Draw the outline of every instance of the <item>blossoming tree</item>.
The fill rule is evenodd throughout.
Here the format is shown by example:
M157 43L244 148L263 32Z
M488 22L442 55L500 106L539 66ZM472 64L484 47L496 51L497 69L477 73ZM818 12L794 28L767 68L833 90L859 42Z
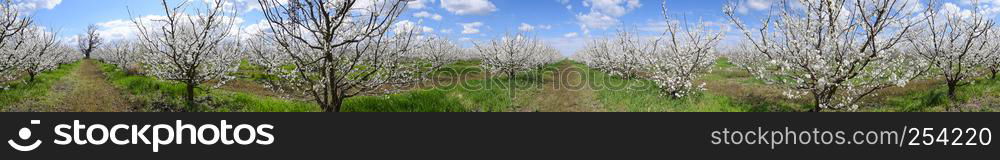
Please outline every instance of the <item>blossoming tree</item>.
M164 0L160 2L162 3L166 16L158 19L134 19L133 23L138 27L140 45L146 52L141 59L151 75L161 79L182 82L186 87L186 97L189 111L197 111L201 109L196 106L196 89L200 88L200 85L209 81L218 81L214 87L218 87L234 77L226 74L237 71L241 56L241 47L234 36L235 18L231 15L236 13L230 8L224 6L223 0L214 0L214 3L208 2L204 3L205 9L190 15L185 12L191 1L184 1L173 7Z
M28 38L24 37L29 34L24 33L32 26L32 18L23 14L11 0L3 0L0 4L0 82L4 82L16 79L18 76L17 72L22 64L22 63L29 55L24 44ZM1 89L5 86L0 86Z
M916 52L925 58L936 70L936 75L942 77L946 83L949 98L956 100L956 89L960 86L968 84L973 79L981 75L980 69L986 67L990 56L998 51L997 47L988 41L992 40L988 34L997 34L991 33L995 24L991 18L984 15L984 11L978 7L978 3L974 3L971 11L966 14L959 10L936 10L937 5L930 5L926 17L925 23L919 31L914 34L910 41Z
M784 0L778 2L761 22L760 27L755 29L742 22L737 14L735 5L730 4L723 9L728 18L742 31L750 46L747 53L765 60L752 63L750 67L756 77L788 88L786 95L793 98L811 94L815 107L812 111L821 111L825 109L857 109L860 101L878 90L893 86L903 86L915 77L919 76L916 71L925 69L902 57L906 56L899 46L905 39L907 33L915 30L922 18L918 2L905 0L799 0L794 2Z
M389 32L400 14L406 9L407 1L403 0L341 0L337 1L317 0L259 0L268 27L264 32L272 43L277 45L273 52L261 52L256 56L271 60L266 62L256 61L258 65L264 66L269 74L279 78L270 87L311 96L326 112L340 112L345 99L362 94L375 94L389 92L392 86L409 84L415 81L415 64L406 62L414 47L415 32L395 33Z

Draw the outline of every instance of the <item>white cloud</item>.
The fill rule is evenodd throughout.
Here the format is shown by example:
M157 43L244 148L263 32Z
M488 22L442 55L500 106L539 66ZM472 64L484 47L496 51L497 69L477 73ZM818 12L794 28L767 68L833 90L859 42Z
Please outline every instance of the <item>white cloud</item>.
M572 32L570 33L564 34L564 37L569 38L574 38L578 36L578 33L576 32Z
M22 9L22 11L30 11L38 9L46 9L50 10L55 8L56 6L62 2L62 0L13 0L13 1L17 8Z
M537 25L536 27L540 29L542 29L547 30L552 29L552 25Z
M752 11L761 11L769 9L774 2L774 0L743 0L737 4L736 10L738 13L745 14Z
M552 28L552 26L550 25L533 25L525 23L521 23L518 29L523 32L529 32L533 31L537 29L544 30L548 30Z
M572 10L573 6L572 8L572 4L570 4L570 0L555 0L561 4L566 6L565 8L568 10Z
M746 2L748 7L751 9L758 10L762 10L766 9L770 7L772 2L769 0L749 0Z
M425 11L419 11L421 12L414 13L414 15L412 16L419 18L428 18L432 19L436 21L439 21L443 19L443 18L440 14L432 13Z
M944 4L942 10L949 9L957 9L955 13L963 14L961 16L971 16L973 10L971 6L976 5L978 6L978 13L982 14L988 17L996 17L1000 12L1000 0L960 0L960 4L967 6L970 6L969 9L961 9L956 5L949 3ZM952 6L946 6L951 4ZM946 9L945 7L950 7ZM920 7L916 9L921 9Z
M481 22L473 22L471 23L459 23L459 25L461 25L463 27L462 34L477 34L481 32L479 28L479 27L483 26L483 23Z
M939 10L940 14L938 18L940 18L942 22L947 16L957 16L963 18L968 18L973 16L974 12L978 14L983 15L987 17L994 17L998 14L1000 10L1000 6L996 7L991 7L987 5L980 5L979 10L975 11L971 7L967 8L963 8L958 5L951 3L944 3Z
M404 33L415 30L419 33L430 33L434 32L434 29L430 27L422 26L414 22L407 20L403 20L401 21L396 23L394 28L394 32L399 33Z
M451 29L443 29L439 31L442 33L448 34L452 33L453 30Z
M421 18L426 18L431 16L432 14L426 11L422 11L420 12L414 13L414 17Z
M434 0L413 0L415 1L408 2L407 6L411 9L421 9L426 8L429 4L433 4L434 2Z
M607 29L616 25L619 23L618 18L614 17L598 12L593 12L586 14L578 14L576 17L580 24L582 28L587 29L591 28L602 29Z
M561 52L564 57L570 57L580 50L591 38L586 38L577 36L575 37L559 37L547 38L543 39L544 42L557 49Z
M585 34L589 34L589 29L607 29L611 27L616 26L619 22L618 18L642 6L642 4L637 0L583 0L583 7L590 7L589 13L580 13L575 16Z
M1000 6L996 5L993 5L993 3L1000 3L1000 0L990 1L980 1L977 6L975 2L959 1L959 4L951 3L945 3L941 4L938 10L939 14L937 18L943 21L948 16L957 16L961 18L967 18L977 14L987 17L996 17L1000 12Z
M529 24L525 23L521 23L519 28L518 29L523 32L530 32L536 29L535 28L535 27Z
M129 39L136 38L139 31L137 25L132 20L126 19L119 19L115 20L97 23L98 31L99 34L106 39L111 40ZM135 19L139 21L141 25L151 29L157 28L163 25L163 21L168 17L160 15L146 15ZM231 22L236 26L240 26L245 20L239 17L234 17L227 16L223 17L223 22ZM241 28L235 27L230 31L235 34L241 34L246 31L241 31ZM183 15L180 18L183 24L188 22L183 19L191 18L193 16ZM255 26L261 26L259 23Z
M969 5L973 4L978 1L979 4L994 5L1000 5L1000 0L960 0L961 4L965 5Z
M369 14L370 11L375 10L386 10L390 8L388 7L393 7L397 1L391 0L356 0L351 8L354 9L359 9L356 12L360 14ZM327 2L336 3L341 3L345 1L341 0L327 0ZM285 4L289 0L276 0L280 3ZM412 8L411 4L407 3L407 8ZM257 0L251 0L254 1L259 1Z
M132 21L119 19L105 22L97 23L98 29L98 34L109 40L113 40L128 39L133 38L138 32L135 25ZM144 21L161 20L166 18L163 16L152 15L136 18L141 19Z
M591 12L598 12L610 15L616 17L621 16L635 9L636 8L641 7L641 3L637 0L584 0L583 3L585 7L591 7Z
M945 14L943 15L956 14L962 14L962 12L968 12L967 10L963 11L961 8L956 5L952 3L944 3L941 8L941 13ZM970 12L969 12L970 14L972 13Z
M493 3L488 0L441 0L441 7L457 15L484 15L493 12L497 11L496 7Z
M73 35L69 36L65 36L61 37L59 41L61 41L65 44L71 46L76 46L80 43L77 41L80 37L80 35Z
M260 10L261 8L257 0L223 0L223 7L226 8L234 9L239 12L242 13L246 13L254 11ZM215 5L215 0L202 0L206 3L211 5Z

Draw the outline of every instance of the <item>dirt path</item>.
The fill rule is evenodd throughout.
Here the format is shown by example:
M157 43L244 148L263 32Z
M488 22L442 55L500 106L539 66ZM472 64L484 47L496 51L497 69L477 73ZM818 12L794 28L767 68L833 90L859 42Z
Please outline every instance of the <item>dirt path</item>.
M542 91L529 98L533 98L530 111L549 112L589 112L602 111L600 106L595 97L595 93L583 79L583 73L580 69L573 66L569 63L562 63L554 73L551 80L547 79L543 87Z
M126 95L110 84L105 78L104 72L100 70L100 67L92 60L83 60L78 68L60 82L53 86L53 91L55 95L61 96L57 106L67 111L78 112L118 112L129 111L130 105Z

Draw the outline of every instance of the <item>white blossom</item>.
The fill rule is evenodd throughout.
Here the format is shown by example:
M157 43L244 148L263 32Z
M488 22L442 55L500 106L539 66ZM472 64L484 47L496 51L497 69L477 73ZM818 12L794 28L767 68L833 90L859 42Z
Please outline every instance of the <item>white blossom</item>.
M25 36L24 51L27 55L20 67L22 71L27 74L29 82L32 82L38 74L56 68L64 58L63 55L69 53L62 49L59 42L56 37L57 37L56 33L47 31L42 28L34 27L26 30L24 36Z
M963 14L944 9L940 10L934 8L938 6L932 3L925 15L926 19L919 30L912 33L909 41L915 51L935 69L934 75L939 76L945 81L948 88L948 96L953 99L957 98L955 94L957 87L971 83L971 80L982 74L978 68L988 68L990 58L1000 50L1000 46L995 45L997 39L991 37L995 30L993 20L985 14L985 10L978 7L978 2L974 2L972 11Z
M546 65L554 63L559 59L559 54L557 50L545 44L540 40L536 38L527 36L523 34L508 34L503 37L491 40L485 43L475 43L475 47L483 61L482 67L494 74L506 75L511 78L515 77L517 73L537 69Z
M140 49L141 47L138 41L131 40L122 40L112 41L104 47L98 49L96 53L97 58L102 60L107 63L113 64L118 67L120 70L130 74L136 74L131 72L141 69L140 61L143 55L147 54L146 52Z
M165 0L161 2L167 15L161 19L149 20L137 19L133 20L139 31L139 37L140 45L145 54L141 56L140 60L149 74L163 80L179 81L187 86L186 98L190 107L195 107L195 90L199 85L214 80L219 82L213 87L217 87L234 78L227 74L237 71L241 57L241 48L237 38L231 37L238 34L232 32L235 25L233 16L226 16L230 8L226 8L221 5L208 5L211 3L204 3L207 9L190 16L185 10L191 4L183 3L175 7L169 6ZM223 4L216 0L215 4ZM197 108L188 108L196 110Z
M267 73L278 78L269 84L272 89L309 95L327 112L341 112L341 105L344 99L362 94L377 94L391 92L397 86L414 83L419 70L419 63L407 63L416 45L417 32L410 30L406 32L390 32L398 17L406 8L406 1L394 0L343 0L333 1L311 0L260 0L269 27L263 29L261 36L268 40L252 42L265 45L257 45L253 63L267 68ZM277 44L272 48L266 48L269 44ZM409 27L409 29L424 29L421 27Z
M880 89L902 84L918 76L926 68L917 61L912 60L900 43L906 39L906 35L916 29L921 18L919 10L913 8L920 5L913 1L901 0L800 0L793 2L785 0L778 2L774 12L766 17L759 28L751 28L738 19L735 5L727 5L723 10L735 25L743 31L748 46L740 58L753 58L749 60L738 60L758 78L782 86L786 86L790 91L788 95L805 94L811 95L817 107L811 111L820 111L824 109L845 109L850 110L856 107L860 100Z
M18 72L25 59L30 55L25 44L31 35L24 32L32 27L32 18L25 15L15 5L12 1L5 0L0 3L0 83L10 81L19 78ZM0 85L0 89L6 88L6 86Z
M699 23L693 27L683 24L677 23L667 14L665 1L662 6L664 20L668 22L662 35L654 38L643 38L637 33L624 30L620 30L613 39L599 39L588 43L582 54L586 57L586 63L593 67L607 72L615 76L626 78L640 78L650 80L656 84L666 95L673 97L683 97L691 94L696 91L704 90L704 83L698 84L692 82L702 74L710 72L716 58L714 54L716 45L722 40L723 35L721 31L714 31L707 28L705 23Z

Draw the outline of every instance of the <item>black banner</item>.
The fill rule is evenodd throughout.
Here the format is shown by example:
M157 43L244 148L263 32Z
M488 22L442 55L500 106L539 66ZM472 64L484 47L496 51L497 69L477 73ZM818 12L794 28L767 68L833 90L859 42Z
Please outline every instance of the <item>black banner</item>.
M822 158L922 158L945 157L949 159L971 157L994 157L999 153L995 143L998 113L0 113L0 137L9 144L0 150L4 158L52 159L61 158L110 159L175 159L179 158L272 159L570 159L665 159L777 158L781 159ZM146 144L141 137L154 141L156 132L164 145ZM14 146L28 146L37 142L37 147L29 151L18 151ZM219 138L212 145L213 133L225 133L227 138ZM196 144L190 144L191 133L206 132L195 139ZM115 130L116 136L104 138L103 133ZM232 144L225 145L222 139L232 140ZM150 125L145 132L141 131L144 125ZM29 130L28 137L23 134L25 129ZM775 136L782 137L779 145ZM127 141L123 146L115 143ZM222 131L227 124L232 127Z

